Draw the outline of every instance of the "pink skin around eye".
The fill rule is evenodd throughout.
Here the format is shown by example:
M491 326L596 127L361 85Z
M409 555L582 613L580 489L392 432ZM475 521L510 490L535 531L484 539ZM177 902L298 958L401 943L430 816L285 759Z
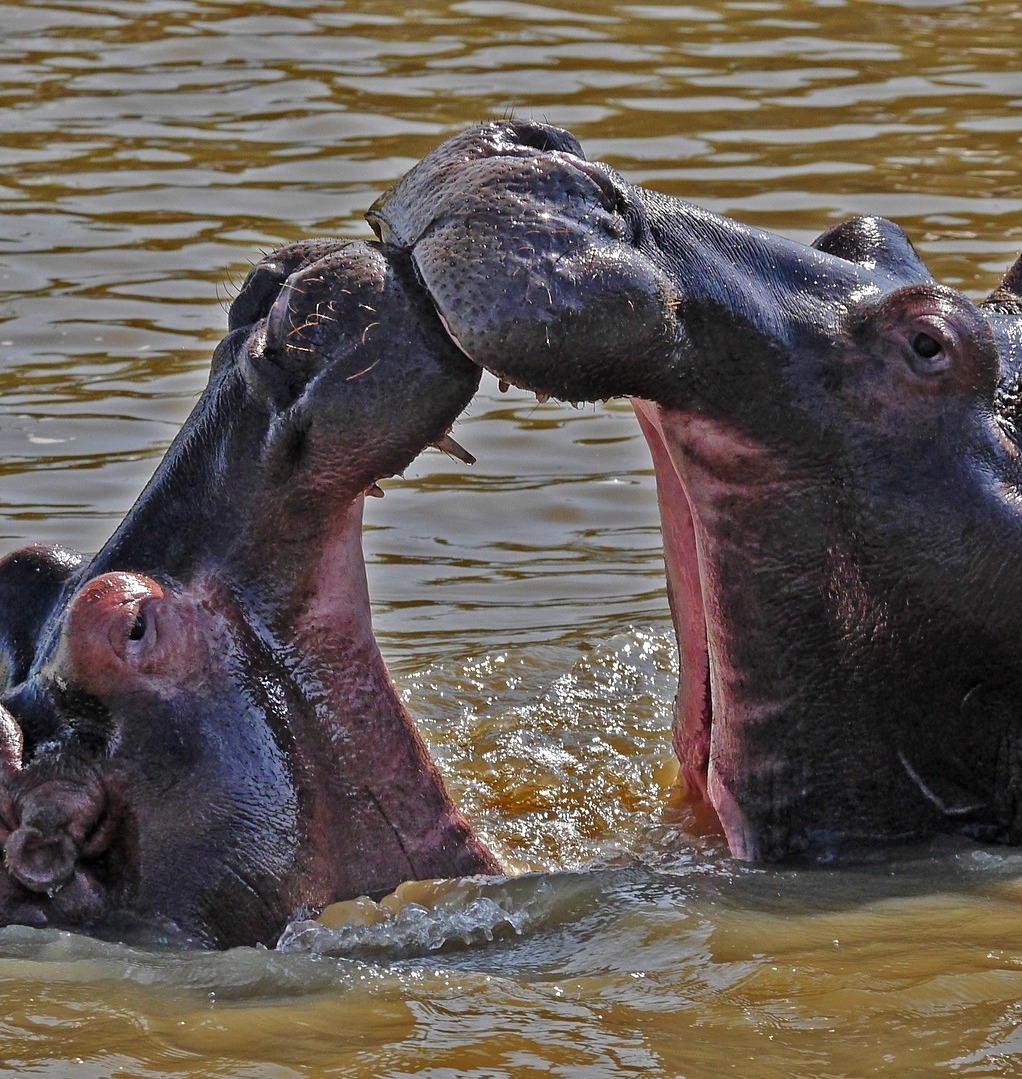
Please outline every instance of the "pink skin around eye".
M161 586L148 577L129 573L107 573L89 582L72 601L64 634L63 649L67 675L71 682L100 697L122 690L145 666L146 657L156 645L154 621L157 609L165 594Z

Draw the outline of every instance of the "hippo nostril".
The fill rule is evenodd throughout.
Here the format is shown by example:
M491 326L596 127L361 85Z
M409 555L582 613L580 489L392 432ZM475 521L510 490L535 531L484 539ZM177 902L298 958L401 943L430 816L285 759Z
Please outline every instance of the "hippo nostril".
M282 248L264 259L252 268L231 305L228 315L228 324L231 331L254 325L265 318L289 276L301 267L319 259L330 252L344 249L351 241L335 239L305 240Z
M77 860L77 849L70 836L62 832L51 835L46 835L34 827L24 825L11 835L5 847L4 858L8 872L12 877L31 891L52 895L71 879L75 871Z
M268 259L253 268L246 279L240 292L231 305L229 312L229 328L232 330L253 324L265 317L277 296L284 282L292 271L292 267L278 260Z
M571 133L560 128L530 120L516 120L510 122L509 126L520 144L544 152L565 152L584 159L585 155L580 143Z

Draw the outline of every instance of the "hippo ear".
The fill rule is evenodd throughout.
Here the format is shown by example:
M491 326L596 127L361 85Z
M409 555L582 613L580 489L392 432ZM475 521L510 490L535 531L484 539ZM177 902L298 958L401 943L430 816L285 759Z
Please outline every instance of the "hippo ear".
M46 621L57 605L66 583L76 576L84 561L82 554L57 545L33 545L14 552L0 560L0 688L8 688L24 680L35 656L38 640Z
M997 309L1009 309L1016 314L1022 301L1022 255L1008 270L997 287L983 303L984 306L991 306Z
M887 219L878 217L859 216L833 227L819 237L812 246L817 249L871 269L889 273L901 285L933 282L932 277L919 257L907 235L899 226Z

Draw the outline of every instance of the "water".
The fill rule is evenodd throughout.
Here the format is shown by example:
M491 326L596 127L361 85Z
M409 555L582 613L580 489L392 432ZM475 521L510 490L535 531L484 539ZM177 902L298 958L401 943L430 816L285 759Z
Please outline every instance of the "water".
M673 666L650 466L629 408L620 404L578 410L507 393L489 380L454 434L480 459L471 469L430 451L371 505L366 541L380 643L460 802L517 877L506 881L406 886L381 906L358 902L329 909L320 924L294 926L283 950L204 955L149 951L13 927L0 932L0 1061L11 1076L526 1076L842 1077L1022 1074L1019 855L947 843L853 870L767 871L737 865L669 795L673 771L666 735ZM200 390L209 353L225 327L224 307L258 252L306 235L367 235L360 215L381 191L444 136L475 120L512 113L565 125L630 178L805 241L852 212L884 213L905 226L937 277L975 296L989 290L1022 247L1022 84L1017 50L1022 14L1012 3L751 0L702 4L456 2L270 4L93 0L90 4L0 3L0 545L49 540L94 550L123 516Z

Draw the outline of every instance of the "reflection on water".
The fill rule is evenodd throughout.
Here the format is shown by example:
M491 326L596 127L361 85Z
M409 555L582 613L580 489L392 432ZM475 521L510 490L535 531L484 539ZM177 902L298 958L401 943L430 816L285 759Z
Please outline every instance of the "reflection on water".
M456 434L480 460L472 469L429 452L371 508L367 542L380 642L460 801L510 867L530 873L507 881L407 886L381 906L361 902L330 909L320 926L296 925L285 950L184 956L13 928L0 931L0 1059L7 1074L143 1075L718 1076L1004 1075L1020 1071L1017 854L949 845L835 873L763 871L737 865L666 796L674 772L666 737L673 668L650 467L627 406L574 409L499 392L489 379ZM402 10L381 0L302 5L185 0L54 5L0 2L3 137L0 154L0 527L5 548L40 539L95 549L124 513L198 393L228 299L258 252L304 235L366 235L360 215L382 190L445 135L476 119L513 112L572 127L589 151L638 181L806 240L850 213L885 213L903 223L940 280L984 294L1022 247L1022 202L1017 181L1022 94L1016 4L936 0L719 0L705 4L427 0Z
M136 1074L319 1074L330 1067L345 1075L529 1074L543 1066L563 1075L694 1074L793 1075L932 1074L943 1065L963 1074L995 1074L1015 1045L1022 977L1015 950L995 941L1017 917L1019 858L948 845L871 868L808 874L734 866L708 855L689 857L688 864L405 886L380 906L364 900L328 909L322 923L298 924L278 951L243 949L216 955L152 952L15 927L0 932L10 1018L0 1024L11 1065L57 1059L75 1062L75 1074L108 1075L119 1065Z

